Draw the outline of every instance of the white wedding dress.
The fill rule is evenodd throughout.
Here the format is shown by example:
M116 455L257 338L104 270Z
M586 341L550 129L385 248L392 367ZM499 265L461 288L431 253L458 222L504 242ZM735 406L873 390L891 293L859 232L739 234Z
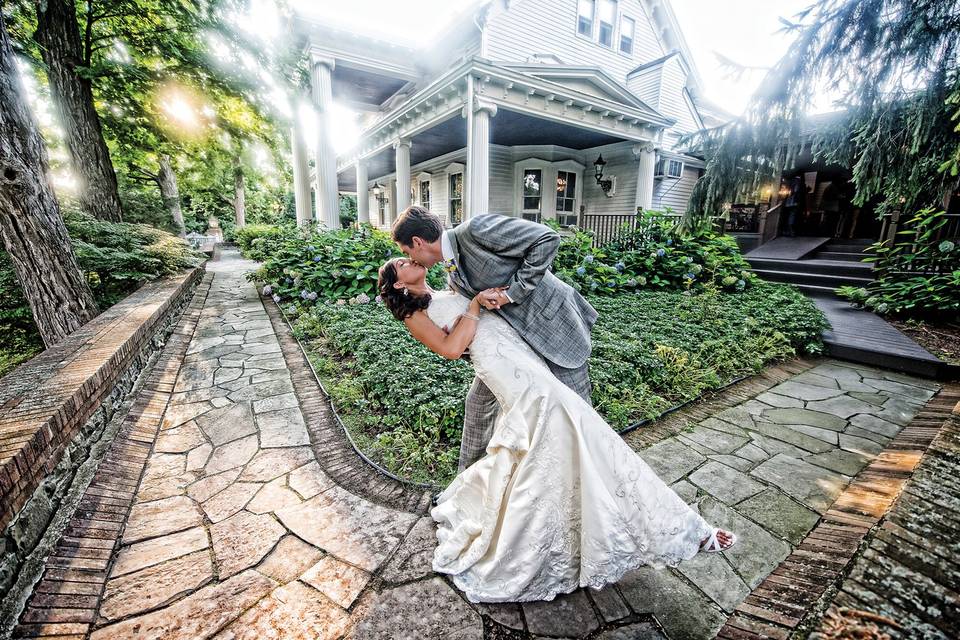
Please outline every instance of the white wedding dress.
M642 565L673 566L695 555L712 528L653 472L590 405L562 383L510 325L494 313L483 313L469 351L476 373L498 399L501 409L485 456L459 474L440 496L430 514L438 524L438 545L433 558L433 570L451 575L455 583L472 602L491 602L548 600L583 586L598 588L620 579L627 572ZM451 326L468 307L468 300L452 291L435 293L426 313L437 326Z

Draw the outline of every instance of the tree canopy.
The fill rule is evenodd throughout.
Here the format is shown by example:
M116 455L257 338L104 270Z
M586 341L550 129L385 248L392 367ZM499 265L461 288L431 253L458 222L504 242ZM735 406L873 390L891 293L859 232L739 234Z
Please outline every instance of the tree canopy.
M819 0L791 20L784 20L786 32L795 38L787 54L770 70L744 116L690 139L706 157L706 173L695 187L690 210L713 215L740 192L755 190L760 184L778 180L781 172L792 167L800 151L809 143L816 159L849 167L856 190L855 204L876 201L878 214L897 208L908 210L943 206L944 194L955 186L960 168L960 69L957 62L960 43L960 0ZM838 95L836 106L839 112L832 118L812 121L805 116L819 90Z
M118 177L125 219L156 224L183 232L172 211L172 195L163 178L174 177L174 191L183 203L186 230L203 230L208 215L218 215L228 228L235 213L226 200L234 198L234 176L237 169L258 179L247 201L265 214L281 215L285 212L284 193L290 179L281 156L286 148L284 113L268 101L270 93L298 78L297 58L290 48L279 52L267 51L238 32L229 18L244 11L243 0L189 0L173 3L156 0L88 0L75 8L83 53L80 72L92 82L95 105ZM34 3L23 0L10 5L11 33L21 56L32 62L40 86L44 88L47 68L33 34L37 24ZM48 144L60 142L48 131Z

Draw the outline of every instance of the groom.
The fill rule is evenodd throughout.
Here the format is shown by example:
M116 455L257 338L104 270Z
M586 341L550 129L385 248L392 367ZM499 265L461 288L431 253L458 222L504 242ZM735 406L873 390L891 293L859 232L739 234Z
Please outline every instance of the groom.
M548 271L560 243L559 234L544 225L523 219L495 214L477 215L451 230L444 230L441 218L421 207L412 205L399 215L392 228L392 237L404 254L428 269L438 263L443 263L452 289L469 298L484 290L501 287L503 291L489 296L480 303L489 311L499 313L546 362L556 377L586 400L591 402L587 360L591 351L590 333L598 314L581 295ZM492 433L499 406L497 400L479 378L475 378L467 396L459 465L461 471L483 456Z

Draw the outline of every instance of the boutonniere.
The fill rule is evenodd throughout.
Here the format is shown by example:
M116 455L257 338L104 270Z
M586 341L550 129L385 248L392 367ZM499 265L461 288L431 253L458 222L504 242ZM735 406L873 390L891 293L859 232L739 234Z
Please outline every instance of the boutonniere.
M452 273L457 271L457 267L454 261L450 261L445 263L443 267L447 273Z

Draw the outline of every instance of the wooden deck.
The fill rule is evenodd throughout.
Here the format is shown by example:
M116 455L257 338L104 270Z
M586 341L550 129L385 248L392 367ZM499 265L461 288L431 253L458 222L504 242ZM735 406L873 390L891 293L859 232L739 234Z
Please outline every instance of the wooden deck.
M832 328L824 332L823 338L830 354L835 357L929 377L940 377L946 373L946 365L900 331L872 312L853 308L848 302L832 296L810 296L816 305L826 316Z

